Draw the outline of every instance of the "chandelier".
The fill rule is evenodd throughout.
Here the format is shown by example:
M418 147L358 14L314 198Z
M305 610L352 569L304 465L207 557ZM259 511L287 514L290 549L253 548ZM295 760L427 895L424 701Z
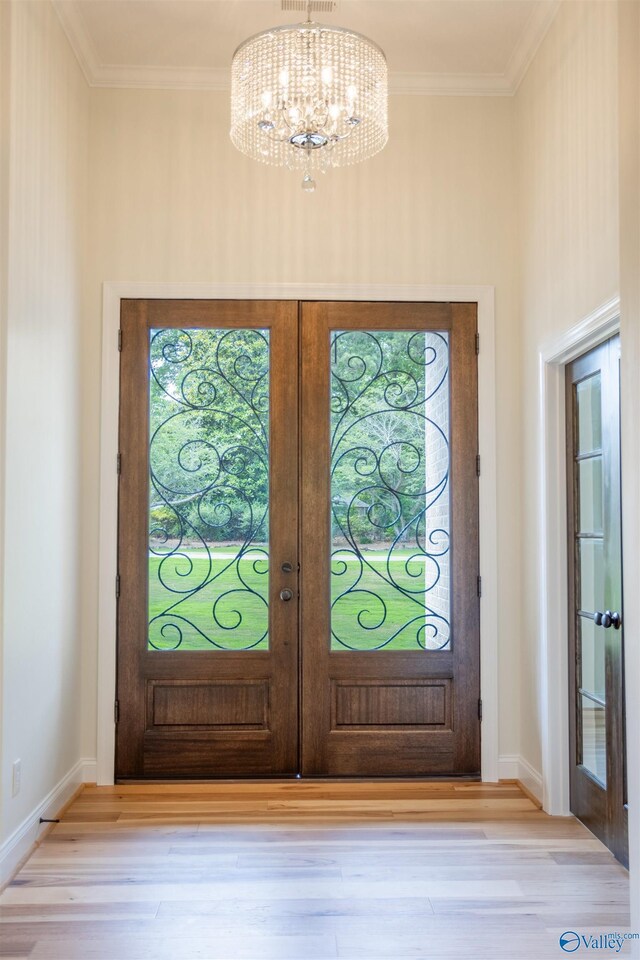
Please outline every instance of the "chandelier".
M310 20L311 3L307 3L307 22L269 29L244 41L235 52L232 63L231 88L231 141L241 152L258 161L303 171L302 189L314 191L313 172L359 162L371 157L384 147L388 138L387 108L388 86L385 54L374 42L351 30L321 24Z

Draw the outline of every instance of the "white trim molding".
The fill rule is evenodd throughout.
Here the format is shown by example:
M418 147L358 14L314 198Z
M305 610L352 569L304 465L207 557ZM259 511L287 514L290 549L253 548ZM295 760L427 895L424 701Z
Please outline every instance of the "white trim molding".
M569 781L568 671L568 603L567 590L565 410L565 365L620 331L620 300L615 296L578 323L543 345L539 355L539 492L538 516L539 568L539 619L541 630L542 750L543 778L543 808L548 814L565 816L570 814Z
M34 847L46 832L46 826L40 823L40 819L54 818L65 807L82 784L96 781L96 764L94 759L80 759L7 838L0 848L0 887L8 882L22 863L31 853Z
M98 699L97 782L102 785L113 784L115 743L114 700L116 685L116 603L114 587L117 570L117 521L118 489L116 467L118 448L119 364L118 341L121 299L247 299L446 302L475 302L478 306L478 329L480 337L479 372L479 451L483 460L479 489L480 511L480 567L483 587L481 603L481 685L483 704L482 739L482 779L489 782L498 781L498 612L497 589L497 504L494 287L488 286L447 285L243 284L105 282L103 286L103 340L101 406L100 536L98 637Z
M230 70L226 67L163 66L150 64L106 64L101 61L96 45L84 21L79 2L53 0L54 7L88 84L93 87L228 91L230 87ZM503 72L489 73L467 73L390 72L390 93L399 95L456 96L514 96L537 50L545 36L559 8L559 0L545 0L534 5L532 12Z
M558 11L560 4L560 0L549 0L549 2L535 4L533 8L525 29L514 49L507 65L504 75L512 95L516 93L549 29Z
M543 779L541 773L533 768L520 754L500 755L499 760L499 780L517 780L540 802L542 802L543 792Z

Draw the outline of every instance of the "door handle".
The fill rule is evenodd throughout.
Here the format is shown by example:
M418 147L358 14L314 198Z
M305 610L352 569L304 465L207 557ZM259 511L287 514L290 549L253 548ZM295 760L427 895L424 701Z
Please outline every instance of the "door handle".
M622 622L621 615L617 612L612 612L608 610L603 613L597 610L592 617L597 626L601 626L605 629L612 627L617 630L621 628Z
M280 599L286 602L290 601L293 597L293 590L286 588L280 591Z

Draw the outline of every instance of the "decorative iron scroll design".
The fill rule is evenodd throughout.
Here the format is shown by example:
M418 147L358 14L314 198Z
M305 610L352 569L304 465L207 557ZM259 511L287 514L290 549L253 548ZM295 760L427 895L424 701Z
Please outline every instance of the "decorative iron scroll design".
M149 647L158 650L199 649L244 650L267 646L268 617L269 364L269 333L265 329L155 329L150 332L149 551Z
M450 530L449 501L449 335L440 332L384 331L338 331L331 334L331 390L332 648L353 650L408 649L442 650L450 646L449 559Z

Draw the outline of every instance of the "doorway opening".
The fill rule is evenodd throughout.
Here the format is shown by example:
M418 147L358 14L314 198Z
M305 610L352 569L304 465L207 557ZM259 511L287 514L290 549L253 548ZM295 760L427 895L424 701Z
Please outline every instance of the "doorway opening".
M120 421L117 775L118 779L289 776L477 776L480 768L476 304L124 300L122 306Z

